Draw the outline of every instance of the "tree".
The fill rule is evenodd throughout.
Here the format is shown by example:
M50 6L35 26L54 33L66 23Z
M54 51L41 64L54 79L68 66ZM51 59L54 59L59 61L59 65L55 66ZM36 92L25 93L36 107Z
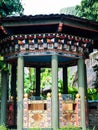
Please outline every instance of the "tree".
M0 17L4 16L13 15L17 15L15 14L20 15L23 13L23 8L20 0L0 0Z
M35 90L35 86L36 82L35 84L36 80L35 73L35 69L34 68L26 67L25 66L24 77L24 92L27 93L31 93Z
M77 11L75 8L76 7L68 7L66 8L62 8L60 11L61 14L66 14L75 15L76 17Z
M77 16L89 19L89 20L93 20L98 21L98 0L82 0L81 3L81 5L80 6L76 6L77 14Z
M17 15L15 14L20 15L22 14L24 9L23 8L21 3L20 0L0 0L0 17L4 17L10 15ZM1 71L2 70L6 70L4 71L8 70L8 68L2 59L2 57L0 54L0 73ZM0 80L1 82L1 78Z

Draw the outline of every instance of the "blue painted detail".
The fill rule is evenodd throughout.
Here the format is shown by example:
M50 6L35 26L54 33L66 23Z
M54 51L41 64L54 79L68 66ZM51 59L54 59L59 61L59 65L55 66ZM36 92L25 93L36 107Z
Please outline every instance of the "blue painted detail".
M25 56L24 58L25 62L40 62L38 63L42 62L40 63L46 63L51 62L51 55L46 55L48 56L27 56L29 57ZM58 56L58 61L61 62L65 62L73 60L75 58L70 58L62 57Z

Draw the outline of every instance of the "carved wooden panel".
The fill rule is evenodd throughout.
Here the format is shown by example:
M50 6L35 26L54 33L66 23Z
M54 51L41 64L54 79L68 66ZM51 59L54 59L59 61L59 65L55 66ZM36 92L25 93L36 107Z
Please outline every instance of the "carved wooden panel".
M73 103L63 103L62 106L62 110L65 111L73 111Z
M46 103L36 103L32 104L29 104L28 107L29 110L46 110Z

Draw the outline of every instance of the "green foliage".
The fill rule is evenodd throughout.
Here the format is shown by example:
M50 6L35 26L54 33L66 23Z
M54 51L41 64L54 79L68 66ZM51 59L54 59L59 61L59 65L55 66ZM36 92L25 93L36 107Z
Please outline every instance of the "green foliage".
M68 127L57 129L60 130L82 130L82 128L80 127L70 126L66 126ZM86 130L95 130L96 129L95 126L92 128L86 128Z
M0 72L1 70L8 71L8 69L7 65L4 61L2 56L0 56Z
M1 125L0 128L0 130L7 130L6 126L5 125Z
M72 87L68 86L68 93L73 95L75 98L75 96L78 92L77 88L76 87Z
M68 126L70 127L60 128L56 130L80 130L82 129L77 127L71 126L72 127ZM31 128L28 130L43 130L40 128ZM49 128L47 128L47 130L52 130Z
M67 127L56 129L59 130L82 130L82 128L78 127L71 126L67 126ZM43 130L43 127L42 129L40 128L31 128L28 130ZM95 127L91 129L87 128L86 130L95 130ZM47 128L47 130L51 130L51 128Z
M93 20L98 21L98 0L82 0L81 3L81 5L80 6L76 6L77 14L77 16L86 18L90 20Z
M61 14L65 14L76 15L77 13L77 12L75 8L76 7L69 7L65 8L62 8L60 11Z
M25 73L24 78L24 92L26 93L30 93L31 92L32 93L35 88L36 77L35 76L35 69L33 68L27 68L27 71L29 72Z
M75 127L71 127L73 126L69 127L71 126L63 128L57 129L60 130L81 130L81 128Z
M36 79L35 73L35 69L33 68L28 68L28 73L25 73L24 80L25 78L24 83L24 92L27 93L33 93L35 89ZM46 68L42 68L41 71L41 77L40 75L41 81L41 85L40 83L41 89L43 89L48 86L51 88L52 86L52 78L51 69L48 68L44 69ZM72 94L75 99L76 94L78 93L78 89L74 86L71 85L72 81L74 76L73 77L74 73L71 77L70 72L71 71L69 67L68 72L68 94ZM88 88L88 100L98 100L97 87L95 88ZM63 93L63 80L59 78L58 79L58 89L59 93ZM95 66L95 71L97 71L98 67L97 70Z
M45 88L47 86L51 86L52 84L52 80L51 69L47 68L43 68L41 71L41 88Z
M27 68L28 72L26 74L25 72L24 79L24 89L25 93L29 93L33 91L34 90L35 90L36 85L35 87L36 83L36 72L34 68ZM43 68L42 67L40 76L41 84L40 85L41 89L42 89L48 86L51 87L52 85L52 81L51 76L52 78L51 73L51 69L45 68L47 69Z
M63 93L63 80L59 78L58 79L58 89L59 93Z
M16 15L15 14L21 15L23 11L23 8L21 3L20 0L0 0L0 16L14 15L12 14Z
M75 98L75 96L78 92L78 88L77 90L76 86L72 86L72 83L75 73L72 75L70 75L71 70L69 66L68 71L68 93L73 95Z
M42 130L39 128L29 128L31 129L27 129L30 130Z
M89 88L87 89L88 93L88 99L91 100L98 100L97 90L94 88Z
M35 72L34 68L30 68L30 70L28 67L28 73L25 73L24 80L24 89L25 93L28 93L33 92L31 91L35 89L36 76L35 78ZM41 74L40 78L41 82L40 87L41 85L41 89L43 89L48 86L51 88L52 86L52 76L51 69L47 68L42 68L41 70ZM76 87L72 87L71 84L73 77L74 76L71 76L68 74L68 81L69 79L68 84L68 92L69 94L73 94L75 96L77 92L78 92ZM63 93L63 80L60 78L58 78L58 89L59 93ZM70 72L70 69L68 70L69 72L68 73ZM59 70L60 72L60 69Z
M7 68L6 64L2 61L0 61L0 70L6 70Z

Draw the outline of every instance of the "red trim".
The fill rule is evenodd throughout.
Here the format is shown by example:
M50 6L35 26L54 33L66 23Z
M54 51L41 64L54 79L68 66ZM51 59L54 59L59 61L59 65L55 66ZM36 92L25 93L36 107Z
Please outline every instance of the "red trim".
M8 34L7 33L4 27L2 26L0 26L0 28L3 32L4 34Z

